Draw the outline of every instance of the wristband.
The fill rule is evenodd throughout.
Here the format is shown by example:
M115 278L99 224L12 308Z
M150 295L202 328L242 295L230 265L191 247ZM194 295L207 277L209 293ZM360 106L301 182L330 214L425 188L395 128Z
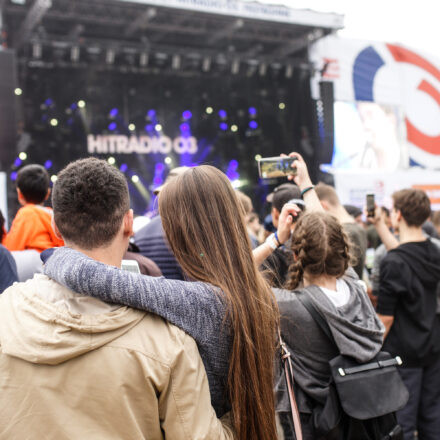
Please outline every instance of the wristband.
M278 244L278 248L279 247L283 244L280 242L277 232L277 230L274 234L274 238L275 238Z
M301 191L301 195L302 197L309 191L315 188L315 187L313 184L312 186L308 187Z
M276 250L279 247L277 243L278 243L278 241L275 237L275 234L270 234L264 242L270 246L272 250Z

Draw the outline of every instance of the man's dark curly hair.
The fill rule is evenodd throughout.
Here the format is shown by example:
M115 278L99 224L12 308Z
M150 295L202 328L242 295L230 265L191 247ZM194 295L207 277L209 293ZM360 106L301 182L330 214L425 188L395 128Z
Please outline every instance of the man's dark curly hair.
M429 217L431 213L431 206L430 201L426 193L420 189L405 189L395 192L392 196L395 211L400 211L405 222L410 226L420 227Z
M52 200L55 222L64 239L84 249L93 249L110 243L116 235L120 227L124 216L130 208L130 201L127 183L123 174L105 161L94 158L87 158L71 163L59 173L52 192Z

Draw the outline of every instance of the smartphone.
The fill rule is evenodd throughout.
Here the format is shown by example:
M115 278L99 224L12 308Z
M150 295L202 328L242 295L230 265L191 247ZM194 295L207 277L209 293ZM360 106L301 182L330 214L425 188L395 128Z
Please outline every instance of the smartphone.
M367 194L366 197L366 202L367 216L370 217L374 217L375 215L375 198L374 194Z
M138 262L134 260L122 260L121 267L122 270L124 270L135 273L141 273L140 270Z
M290 175L296 175L297 171L295 167L292 167L292 164L298 159L295 157L271 157L267 158L262 158L258 160L259 174L261 178L266 179L272 178L283 177Z

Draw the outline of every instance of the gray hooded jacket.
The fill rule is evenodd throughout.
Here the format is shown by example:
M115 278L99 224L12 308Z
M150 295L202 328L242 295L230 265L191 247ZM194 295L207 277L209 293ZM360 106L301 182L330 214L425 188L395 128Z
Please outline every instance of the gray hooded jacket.
M330 381L330 371L328 362L338 354L348 355L360 362L366 362L373 358L381 349L384 331L383 325L377 316L367 295L358 282L345 275L344 280L348 285L350 290L350 297L348 303L341 307L336 308L323 291L318 286L310 286L301 290L307 294L315 306L325 318L330 328L339 351L338 353L334 345L323 332L297 297L295 292L279 289L274 289L281 316L281 328L282 336L291 353L295 381L297 386L308 396L319 402L324 403L327 395ZM282 412L290 411L284 376L279 370L276 379L277 411ZM304 398L300 398L298 402L301 412L308 412L308 407Z

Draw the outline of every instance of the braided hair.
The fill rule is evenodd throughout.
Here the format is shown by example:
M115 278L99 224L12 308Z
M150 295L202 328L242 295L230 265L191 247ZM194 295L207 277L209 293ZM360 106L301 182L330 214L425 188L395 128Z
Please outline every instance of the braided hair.
M294 260L289 269L286 287L291 290L296 289L303 279L305 271L314 276L318 276L324 274L337 277L341 277L347 269L350 263L350 247L348 237L344 232L342 226L337 219L329 214L321 212L304 213L300 218L296 226L291 242L291 248L294 256Z

